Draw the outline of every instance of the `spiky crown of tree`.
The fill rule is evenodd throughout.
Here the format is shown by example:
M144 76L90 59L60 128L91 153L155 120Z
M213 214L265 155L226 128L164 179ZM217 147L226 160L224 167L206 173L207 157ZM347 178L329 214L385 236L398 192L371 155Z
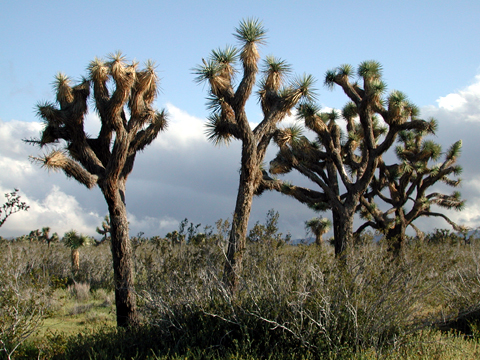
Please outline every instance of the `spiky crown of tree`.
M248 19L241 22L234 35L240 42L242 46L240 50L231 46L221 49L214 50L208 60L203 60L203 64L193 69L197 83L209 82L210 88L210 93L208 105L212 112L206 125L206 133L209 139L216 144L223 143L228 144L232 138L245 140L248 123L243 113L243 108L253 88L256 75L259 71L258 62L260 58L258 46L265 43L266 31L261 23L254 19ZM269 55L264 62L262 71L263 77L260 81L258 94L264 115L264 119L260 125L255 128L254 133L259 141L266 131L270 130L271 126L281 120L287 112L301 100L311 101L315 98L313 86L314 78L308 74L290 79L291 67L285 61ZM235 77L239 72L235 65L240 58L243 68L243 76L235 90Z
M404 94L398 91L392 91L385 99L383 96L387 87L382 80L382 67L377 61L366 61L361 63L356 73L360 81L350 82L355 74L352 65L343 65L333 70L328 71L325 76L325 85L332 89L336 84L342 88L350 100L342 109L341 116L346 122L347 135L343 134L341 128L337 122L340 117L336 112L322 113L316 105L309 103L303 103L298 106L298 118L304 121L306 127L312 130L318 135L320 145L305 142L301 142L303 148L311 150L314 146L318 152L317 158L332 160L337 168L344 184L348 187L354 181L350 176L362 176L370 159L379 157L392 145L398 132L413 129L421 131L433 131L435 123L418 120L418 108L410 102ZM305 151L296 151L300 154Z
M91 237L88 236L83 234L79 234L76 230L71 230L64 234L63 241L64 245L69 248L73 250L75 250L83 246L93 245L94 241Z
M127 65L124 55L118 52L109 56L108 61L96 58L88 67L89 76L76 85L72 86L70 78L60 72L55 79L54 86L56 93L56 102L45 102L38 105L38 115L45 123L41 139L32 141L42 146L58 143L60 139L66 142L66 150L54 149L51 153L42 157L32 157L49 169L60 169L89 188L95 186L98 182L107 178L114 181L120 178L126 178L132 169L136 153L152 142L160 131L165 129L167 124L165 111L156 111L152 106L158 91L158 79L153 61L147 61L143 70L139 70L137 61ZM92 87L95 107L101 122L101 128L97 138L93 138L85 133L84 126L85 117L88 111L88 99Z
M305 228L307 232L311 233L316 236L321 236L329 231L330 231L332 225L331 221L327 218L313 218L305 222Z
M451 145L445 154L443 162L437 163L442 153L441 145L423 138L430 133L426 131L404 131L399 134L398 145L395 150L400 163L386 166L382 159L379 165L379 175L374 177L370 185L370 189L361 199L361 205L359 209L361 217L370 221L361 226L360 230L368 226L388 228L400 220L388 217L411 200L412 204L409 212L405 209L404 220L407 226L420 216L435 216L444 218L457 232L463 229L444 214L431 211L431 206L436 205L448 209L463 210L466 201L461 198L461 194L457 190L450 194L442 194L436 191L427 194L428 189L438 182L442 182L451 187L456 187L460 186L462 167L456 164L461 151L462 141L460 140ZM384 212L380 210L374 201L374 197L378 197L383 201L392 207ZM434 130L438 127L435 119L430 119ZM387 194L382 190L388 189ZM451 178L452 174L455 178Z

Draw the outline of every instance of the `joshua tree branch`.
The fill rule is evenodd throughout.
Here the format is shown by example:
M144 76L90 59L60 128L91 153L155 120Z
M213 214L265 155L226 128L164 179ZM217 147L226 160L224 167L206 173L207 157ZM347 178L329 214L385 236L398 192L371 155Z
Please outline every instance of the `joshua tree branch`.
M58 151L54 151L43 158L31 157L31 159L40 163L46 168L55 170L60 169L69 177L73 177L79 182L84 185L88 188L93 188L97 184L99 177L92 174L83 168L80 164L66 156L62 152Z

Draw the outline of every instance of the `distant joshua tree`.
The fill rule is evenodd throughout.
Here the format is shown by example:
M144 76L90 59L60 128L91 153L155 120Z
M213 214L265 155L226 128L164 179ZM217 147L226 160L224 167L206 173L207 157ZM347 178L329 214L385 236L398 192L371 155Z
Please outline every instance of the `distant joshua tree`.
M253 199L262 178L261 166L268 146L279 123L301 99L312 99L312 89L313 79L310 75L298 78L288 85L284 86L286 78L290 71L290 66L284 61L270 56L266 58L263 71L264 76L259 85L259 99L263 114L263 118L255 128L251 128L245 109L246 102L251 96L257 75L260 71L258 64L260 59L258 46L264 44L267 32L259 20L249 19L241 22L234 35L241 43L240 51L233 47L228 47L212 51L211 57L194 70L199 83L206 81L209 85L209 97L212 114L207 125L207 133L210 140L217 144L223 142L228 143L233 138L242 141L242 150L239 185L227 252L224 275L224 281L230 292L236 292L246 240L246 235ZM239 58L243 69L241 78L234 89L234 77L238 71L234 65Z
M47 243L48 247L50 247L50 243L53 242L57 242L59 239L59 237L57 233L56 232L51 235L53 236L50 236L50 227L43 227L42 230L42 234L41 232L40 238Z
M313 218L305 222L305 227L308 233L312 233L315 237L315 243L318 247L323 245L323 235L330 231L331 227L331 221L327 218Z
M78 234L74 229L64 234L63 241L65 246L71 249L71 255L72 271L75 275L79 271L80 261L79 252L79 248L85 246L92 245L94 240L88 236L83 234Z
M105 241L109 241L110 239L110 233L111 229L109 216L107 215L106 215L103 222L102 223L102 228L98 227L96 228L96 232L101 235L102 235L100 242L101 243Z
M152 106L157 94L158 80L153 62L147 61L144 69L140 70L136 61L128 65L120 52L110 56L108 62L97 58L91 62L88 68L88 78L83 78L79 84L71 87L71 81L65 74L58 74L55 81L56 103L46 102L38 105L38 114L46 123L40 139L27 141L43 146L63 140L67 146L62 150L56 149L42 157L32 157L48 169L62 170L68 177L72 177L88 188L98 185L107 203L110 219L113 263L114 271L117 326L127 327L138 323L138 318L134 288L134 277L126 207L126 181L133 168L136 154L150 144L167 125L166 115L164 111L158 112ZM92 137L86 134L84 124L91 88L93 89L93 100L101 122L101 128L97 137Z

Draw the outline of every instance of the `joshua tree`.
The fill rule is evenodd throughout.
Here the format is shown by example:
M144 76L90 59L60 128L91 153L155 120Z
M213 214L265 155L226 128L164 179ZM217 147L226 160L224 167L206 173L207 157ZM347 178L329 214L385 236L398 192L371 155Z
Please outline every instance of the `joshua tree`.
M93 239L86 235L82 234L78 234L74 229L64 234L63 241L65 246L71 249L71 255L72 271L75 275L78 272L80 263L79 256L79 248L85 246L93 244Z
M48 235L50 234L50 227L44 227L43 226L42 231L40 238L47 243L48 247L50 247L50 243L52 242L55 242L59 240L58 234L56 232L52 234L52 236Z
M103 222L102 223L102 228L98 227L96 228L96 232L101 235L102 235L102 237L99 243L101 243L105 241L109 241L110 239L110 233L111 229L109 216L107 215L106 215Z
M7 202L3 204L0 208L0 228L4 224L8 217L17 212L22 211L26 211L30 208L25 202L21 202L18 193L19 189L14 189L14 191L10 193L5 194Z
M439 182L454 187L460 185L461 179L451 179L450 175L457 176L461 174L462 169L456 162L460 153L462 142L457 140L446 152L444 161L439 164L428 164L439 159L442 151L441 146L430 140L423 140L427 133L423 131L404 131L399 134L400 145L395 149L400 164L386 165L381 158L379 162L379 175L374 177L370 187L370 191L360 197L361 204L360 211L363 217L368 220L357 231L358 235L367 227L385 231L391 249L397 256L404 245L406 228L411 225L419 235L420 231L413 223L418 217L429 216L441 217L451 225L455 231L462 231L463 228L455 223L443 213L435 212L430 209L433 204L444 208L460 210L465 206L460 194L456 191L449 195L433 192L427 194L428 189ZM380 210L376 204L376 199L380 199L391 207L385 211ZM407 205L411 207L407 211Z
M263 77L259 85L259 98L264 118L253 130L250 126L245 109L246 102L251 96L259 69L260 56L257 47L265 42L266 31L258 20L249 19L241 22L234 35L241 43L240 51L232 47L212 51L210 59L199 66L194 71L199 76L195 79L200 83L206 81L210 87L210 107L213 111L207 124L207 133L210 140L217 144L223 142L227 143L233 138L240 140L242 144L240 175L239 186L230 235L224 274L224 281L231 292L235 292L240 274L247 229L254 194L258 187L262 178L261 166L267 147L271 140L278 124L302 98L311 100L313 78L309 76L298 78L289 85L283 86L291 67L284 61L271 57L267 57L264 64ZM241 78L235 89L233 82L237 69L233 66L239 57L243 69Z
M315 236L315 243L318 247L323 245L323 235L327 233L331 228L331 221L326 218L313 218L305 222L305 227L307 231Z
M38 229L30 231L30 232L28 236L29 241L31 242L35 242L41 240L41 236L42 234L40 230Z
M98 185L107 203L111 224L111 234L115 287L115 296L117 316L117 325L124 327L137 324L138 320L134 290L134 282L125 195L127 177L131 173L137 152L142 150L154 140L159 132L165 129L167 124L165 113L154 110L152 106L157 94L158 80L153 62L147 61L145 69L139 71L137 62L126 64L124 55L117 53L110 56L109 61L96 58L88 67L89 76L73 87L69 78L63 74L57 74L55 83L57 104L48 102L38 105L38 115L46 122L40 140L29 140L42 146L64 140L67 147L63 150L56 149L40 158L33 158L49 169L62 170L68 177L72 177L89 188ZM85 134L84 122L91 87L93 91L93 100L101 122L101 128L96 138Z
M398 91L394 91L385 99L381 98L386 86L381 79L381 65L374 61L367 61L360 64L357 74L363 86L356 82L352 83L349 79L354 76L353 68L347 64L326 73L325 84L329 87L339 85L351 100L344 108L342 114L346 122L347 136L342 138L342 133L335 113L320 113L318 108L312 104L303 104L298 107L299 118L303 119L306 127L318 134L318 141L308 141L304 136L297 140L289 135L287 131L280 131L275 139L281 150L273 163L274 172L285 173L295 169L304 175L320 187L320 191L316 191L292 186L265 176L262 188L273 189L295 197L299 200L319 210L332 209L336 256L343 253L352 241L353 233L353 221L361 196L367 189L374 175L382 155L391 147L399 131L415 129L423 130L431 128L431 123L417 119L418 109L408 101L404 95ZM380 118L386 126L380 125Z

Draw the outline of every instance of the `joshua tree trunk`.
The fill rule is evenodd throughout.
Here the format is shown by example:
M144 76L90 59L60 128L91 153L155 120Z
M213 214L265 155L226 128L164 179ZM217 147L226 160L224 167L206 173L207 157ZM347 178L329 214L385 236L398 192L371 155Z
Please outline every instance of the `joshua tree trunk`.
M335 257L341 255L345 250L351 246L352 242L353 226L354 214L354 210L348 209L343 209L339 211L332 211L333 215L334 229L334 237Z
M404 213L402 208L396 209L396 218L397 220L393 228L390 228L387 233L386 236L388 243L388 249L396 258L400 253L404 246L405 242L405 235L407 224Z
M235 293L238 285L238 276L241 272L241 268L246 241L247 229L252 206L253 198L258 182L252 173L255 169L249 169L242 165L241 174L234 215L232 223L227 252L227 258L224 269L224 282L231 293ZM242 163L248 163L248 161L242 161Z
M113 183L102 189L108 206L110 218L111 230L111 247L113 262L114 273L117 325L123 327L127 326L137 325L139 320L136 309L136 303L134 287L134 278L131 243L129 237L129 233L125 197L125 183L123 182L118 187Z
M71 251L71 255L72 271L74 274L78 273L79 269L79 250L77 249L72 249Z

